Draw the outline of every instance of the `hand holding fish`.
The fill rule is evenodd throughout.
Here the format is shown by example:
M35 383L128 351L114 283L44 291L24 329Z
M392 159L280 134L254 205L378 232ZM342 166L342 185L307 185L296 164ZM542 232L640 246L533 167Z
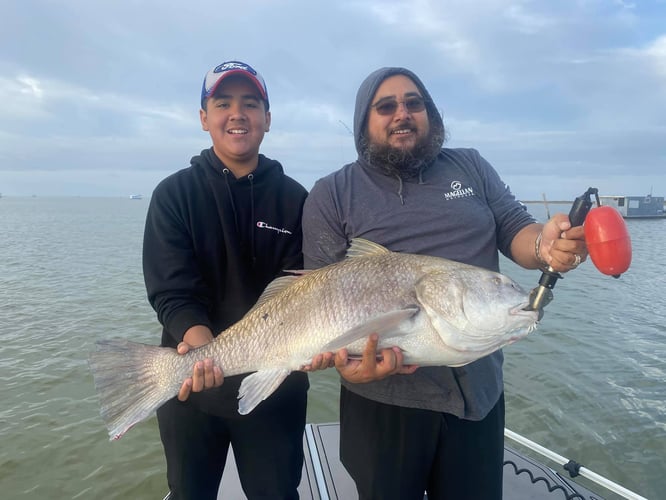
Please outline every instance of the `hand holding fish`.
M307 372L311 372L331 368L335 366L335 353L331 352L324 353L318 354L312 359L311 363L302 367L301 370Z
M377 350L379 336L373 333L369 338L367 342L361 359L354 359L350 358L346 349L342 349L337 352L335 356L335 367L343 378L348 381L354 383L364 383L379 380L395 374L410 374L415 372L419 365L403 365L403 354L400 348L396 347L382 349L379 353Z
M193 367L192 376L185 379L178 393L178 398L181 402L187 400L192 392L200 392L204 390L222 385L224 377L222 371L219 367L214 365L212 358L208 358L196 362ZM191 328L186 332L183 342L179 343L177 347L178 354L184 355L192 349L199 346L207 344L213 340L212 333L208 328L198 325Z
M566 214L556 214L542 227L541 237L538 242L538 251L537 255L543 262L551 267L555 272L566 272L572 270L587 259L588 252L586 246L583 226L571 227L571 224Z

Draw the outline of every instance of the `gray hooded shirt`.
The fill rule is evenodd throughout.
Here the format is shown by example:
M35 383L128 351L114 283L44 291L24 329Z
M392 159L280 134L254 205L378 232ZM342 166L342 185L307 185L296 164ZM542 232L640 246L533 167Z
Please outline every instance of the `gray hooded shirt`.
M369 106L379 85L389 76L402 73L412 79L424 97L431 126L441 123L441 118L428 92L416 75L403 68L383 68L371 74L362 84L357 95L354 122L354 130L358 159L316 182L305 203L303 215L303 250L306 269L318 268L343 259L352 238L361 237L383 245L393 251L438 256L499 271L499 250L510 258L510 243L520 230L535 221L488 162L474 149L442 149L435 159L422 169L420 176L406 179L386 175L363 159L362 148ZM388 404L450 413L464 419L477 420L484 418L497 402L503 390L502 366L503 356L501 350L462 367L421 367L413 375L395 375L379 381L362 384L342 383L351 391L369 399Z

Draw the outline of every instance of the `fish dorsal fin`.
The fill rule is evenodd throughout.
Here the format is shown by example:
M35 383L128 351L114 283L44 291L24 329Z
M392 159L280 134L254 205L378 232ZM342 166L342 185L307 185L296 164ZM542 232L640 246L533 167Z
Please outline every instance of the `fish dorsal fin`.
M351 258L389 253L391 251L381 245L366 239L360 238L354 238L351 240L351 244L346 253L346 258Z
M299 276L283 276L275 279L268 284L255 304L248 313L257 308L272 298L301 277ZM300 275L305 273L298 271Z

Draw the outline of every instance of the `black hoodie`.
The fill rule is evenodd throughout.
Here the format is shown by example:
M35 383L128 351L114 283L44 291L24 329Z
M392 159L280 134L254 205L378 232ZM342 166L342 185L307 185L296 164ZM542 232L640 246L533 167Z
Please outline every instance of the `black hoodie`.
M176 347L190 327L199 324L209 326L215 336L240 319L254 304L267 284L285 269L302 269L301 236L301 211L307 192L302 186L285 174L280 163L259 154L258 167L250 175L238 179L227 169L210 148L192 158L190 166L164 179L153 192L146 220L143 249L143 269L148 298L163 326L162 345Z

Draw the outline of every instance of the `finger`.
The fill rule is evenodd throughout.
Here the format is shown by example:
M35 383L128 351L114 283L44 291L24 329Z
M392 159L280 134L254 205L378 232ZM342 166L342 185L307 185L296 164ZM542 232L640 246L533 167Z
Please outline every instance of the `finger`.
M566 272L572 269L571 265L574 259L573 255L566 252L554 252L551 254L553 258L550 265L555 272Z
M584 240L585 236L585 231L583 226L578 226L568 229L562 233L562 238L569 240Z
M335 366L340 376L346 380L353 383L363 383L372 380L366 373L365 371L360 369L361 365L361 362L357 360L350 360L345 364L341 366Z
M192 384L192 380L191 378L187 378L183 383L178 393L178 400L183 402L186 401L191 393Z
M321 354L317 354L313 359L310 365L309 364L310 371L314 371L320 369L322 361L323 355Z
M571 228L571 223L568 215L562 213L553 215L551 220L557 227L561 231L565 231Z
M203 373L204 381L204 388L208 388L213 387L215 383L214 374L214 367L213 360L207 357L204 361Z
M396 368L400 368L403 364L404 360L404 356L402 351L401 349L397 347L393 347L393 351L395 356L396 366Z
M382 377L387 376L401 372L403 366L404 360L404 355L401 349L397 347L392 347L394 348L382 350L381 354L382 354L384 360L387 360L387 363L383 370Z
M397 373L400 374L413 374L419 367L419 365L403 365L399 370Z
M177 347L177 350L178 354L183 355L187 353L190 350L191 346L185 342L180 342Z
M570 228L570 223L567 217L563 214L556 214L543 225L542 231L545 242L547 242L558 239L562 232Z
M308 364L301 366L300 370L303 371L310 372L314 371L318 369L317 367L320 362L319 360L321 356L322 355L318 354L313 357L312 361Z
M337 352L334 359L334 366L339 370L343 369L347 364L348 360L348 353L346 349L341 349L337 351Z
M224 380L224 375L222 370L218 366L214 366L214 387L218 387L223 384Z
M584 241L576 241L576 244L573 252L581 257L581 262L583 262L587 259L588 255L587 245L586 245Z
M193 368L192 385L192 392L200 392L203 390L204 386L203 363L200 361L195 364Z
M569 238L562 238L554 241L552 247L552 251L556 251L567 253L586 253L587 247L584 240L575 239Z
M321 370L329 368L333 366L334 366L334 358L335 354L331 352L326 352L328 353L323 353L321 356L321 360L319 364L316 369Z
M566 252L558 251L553 253L554 258L550 266L557 272L567 272L573 270L586 260L586 254L582 253Z
M559 239L554 241L551 250L552 257L563 264L570 264L574 259L574 255L580 255L581 259L587 256L587 247L584 240L572 239Z
M373 369L376 365L377 361L377 356L378 334L373 334L369 337L364 349L362 359L362 364L366 366L369 370Z
M395 369L389 374L411 374L415 372L419 367L419 365L410 365L404 364L404 354L402 350L397 347L393 347L393 351L395 358Z
M378 362L376 360L377 368L377 375L381 376L385 376L397 370L400 364L399 357L401 354L399 348L397 351L393 349L388 348L381 350L380 354L381 358Z

